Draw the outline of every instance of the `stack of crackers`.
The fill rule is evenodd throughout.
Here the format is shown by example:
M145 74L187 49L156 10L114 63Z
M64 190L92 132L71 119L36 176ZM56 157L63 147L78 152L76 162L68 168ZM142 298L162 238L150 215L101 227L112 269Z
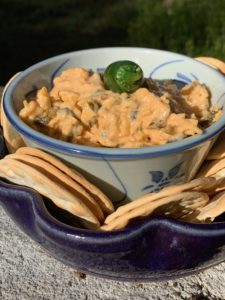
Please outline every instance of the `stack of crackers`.
M99 229L101 225L104 221L106 216L110 214L114 211L114 206L107 196L99 189L88 181L79 173L65 164L55 157L39 149L28 147L20 147L15 153L7 155L4 158L0 160L0 177L4 178L13 183L29 187L34 189L42 195L52 200L55 205L69 212L78 218L79 218L84 227L91 229Z
M11 125L7 118L3 109L3 101L1 101L0 106L0 125L2 126L3 132L4 137L7 148L10 153L12 153L16 151L19 147L25 146L25 144L21 137L15 129ZM18 74L15 74L9 81L1 93L2 93L0 99L2 99L7 88L12 81Z
M42 195L48 198L58 207L71 213L86 229L103 230L114 230L121 229L127 226L134 220L148 216L162 215L188 222L201 223L206 223L213 222L215 218L225 212L225 134L220 137L208 156L196 178L189 182L166 187L156 193L149 193L129 203L119 207L116 211L112 202L101 190L90 182L82 175L51 154L35 148L25 146L23 141L20 136L8 121L1 105L1 125L3 129L3 133L9 153L10 153L0 160L0 177L16 184L26 186L34 189ZM217 59L206 58L205 63L209 59L211 64L221 72L225 71L225 63L219 64ZM204 57L198 59L204 62Z
M202 178L197 178L187 183L180 184L169 186L156 193L148 194L132 202L120 207L106 218L104 224L101 228L103 230L112 230L121 229L127 226L132 220L143 217L152 215L153 216L165 216L188 222L197 223L208 223L213 221L218 216L225 212L225 187L225 177L223 180L223 188L222 190L221 180L214 177L200 177ZM220 190L219 194L217 191L218 187Z

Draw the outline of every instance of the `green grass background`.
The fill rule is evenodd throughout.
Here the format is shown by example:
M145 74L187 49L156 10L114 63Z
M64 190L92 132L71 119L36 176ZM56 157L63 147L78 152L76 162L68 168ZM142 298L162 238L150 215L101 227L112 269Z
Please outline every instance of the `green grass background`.
M136 46L163 49L173 51L191 56L198 56L202 55L213 56L225 61L225 0L93 0L34 0L0 0L0 84L5 84L10 77L15 73L22 70L39 61L55 55L74 50L108 46Z

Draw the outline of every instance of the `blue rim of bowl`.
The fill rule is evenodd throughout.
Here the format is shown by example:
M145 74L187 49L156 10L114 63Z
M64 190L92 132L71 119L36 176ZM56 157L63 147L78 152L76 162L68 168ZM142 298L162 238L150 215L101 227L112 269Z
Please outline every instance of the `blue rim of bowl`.
M136 159L140 158L161 156L175 153L194 148L206 141L207 141L214 137L225 129L225 114L216 122L206 129L205 129L203 133L177 141L172 142L164 145L156 146L150 146L139 148L119 148L97 147L85 146L62 141L53 138L36 131L23 122L16 113L10 106L10 101L5 100L10 97L14 89L22 78L26 77L29 73L38 67L46 65L54 60L69 57L75 53L77 54L86 52L101 51L107 51L115 49L140 50L148 52L154 52L154 51L174 54L180 58L187 60L193 61L197 64L202 65L211 72L215 73L219 77L223 78L225 84L225 77L217 71L199 61L193 59L184 55L162 50L148 48L128 47L106 47L104 48L97 48L81 50L58 55L35 64L18 74L7 87L3 97L3 107L6 115L9 121L16 130L27 138L38 144L59 152L74 156L79 156L92 158L119 159Z

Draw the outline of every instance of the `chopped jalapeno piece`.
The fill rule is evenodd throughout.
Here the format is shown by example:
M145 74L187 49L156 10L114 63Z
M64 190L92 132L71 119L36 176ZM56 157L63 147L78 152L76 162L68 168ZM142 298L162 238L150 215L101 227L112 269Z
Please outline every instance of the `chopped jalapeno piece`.
M116 92L120 93L125 92L130 93L135 91L136 90L143 84L144 80L143 72L140 66L133 62L128 60L123 60L112 63L108 66L105 71L103 75L103 77L104 83L106 87L114 92Z

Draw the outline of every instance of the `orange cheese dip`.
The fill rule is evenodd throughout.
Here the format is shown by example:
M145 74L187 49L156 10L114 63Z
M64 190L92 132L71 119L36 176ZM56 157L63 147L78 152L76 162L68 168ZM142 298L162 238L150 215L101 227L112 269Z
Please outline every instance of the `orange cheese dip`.
M44 86L38 91L35 99L25 99L23 102L24 107L20 110L19 115L23 121L36 130L54 138L73 143L92 146L115 147L132 148L166 144L166 143L178 140L197 134L201 134L203 129L199 126L199 122L211 119L212 122L218 119L221 113L220 110L214 109L212 112L210 101L210 94L207 88L203 85L197 82L187 85L180 90L179 94L179 100L174 111L173 108L174 99L178 98L176 94L173 100L170 92L166 92L159 96L145 87L140 88L133 93L116 93L105 89L100 73L94 72L90 72L82 68L72 68L62 72L62 74L54 79L54 86L50 91ZM179 105L183 108L179 110Z

